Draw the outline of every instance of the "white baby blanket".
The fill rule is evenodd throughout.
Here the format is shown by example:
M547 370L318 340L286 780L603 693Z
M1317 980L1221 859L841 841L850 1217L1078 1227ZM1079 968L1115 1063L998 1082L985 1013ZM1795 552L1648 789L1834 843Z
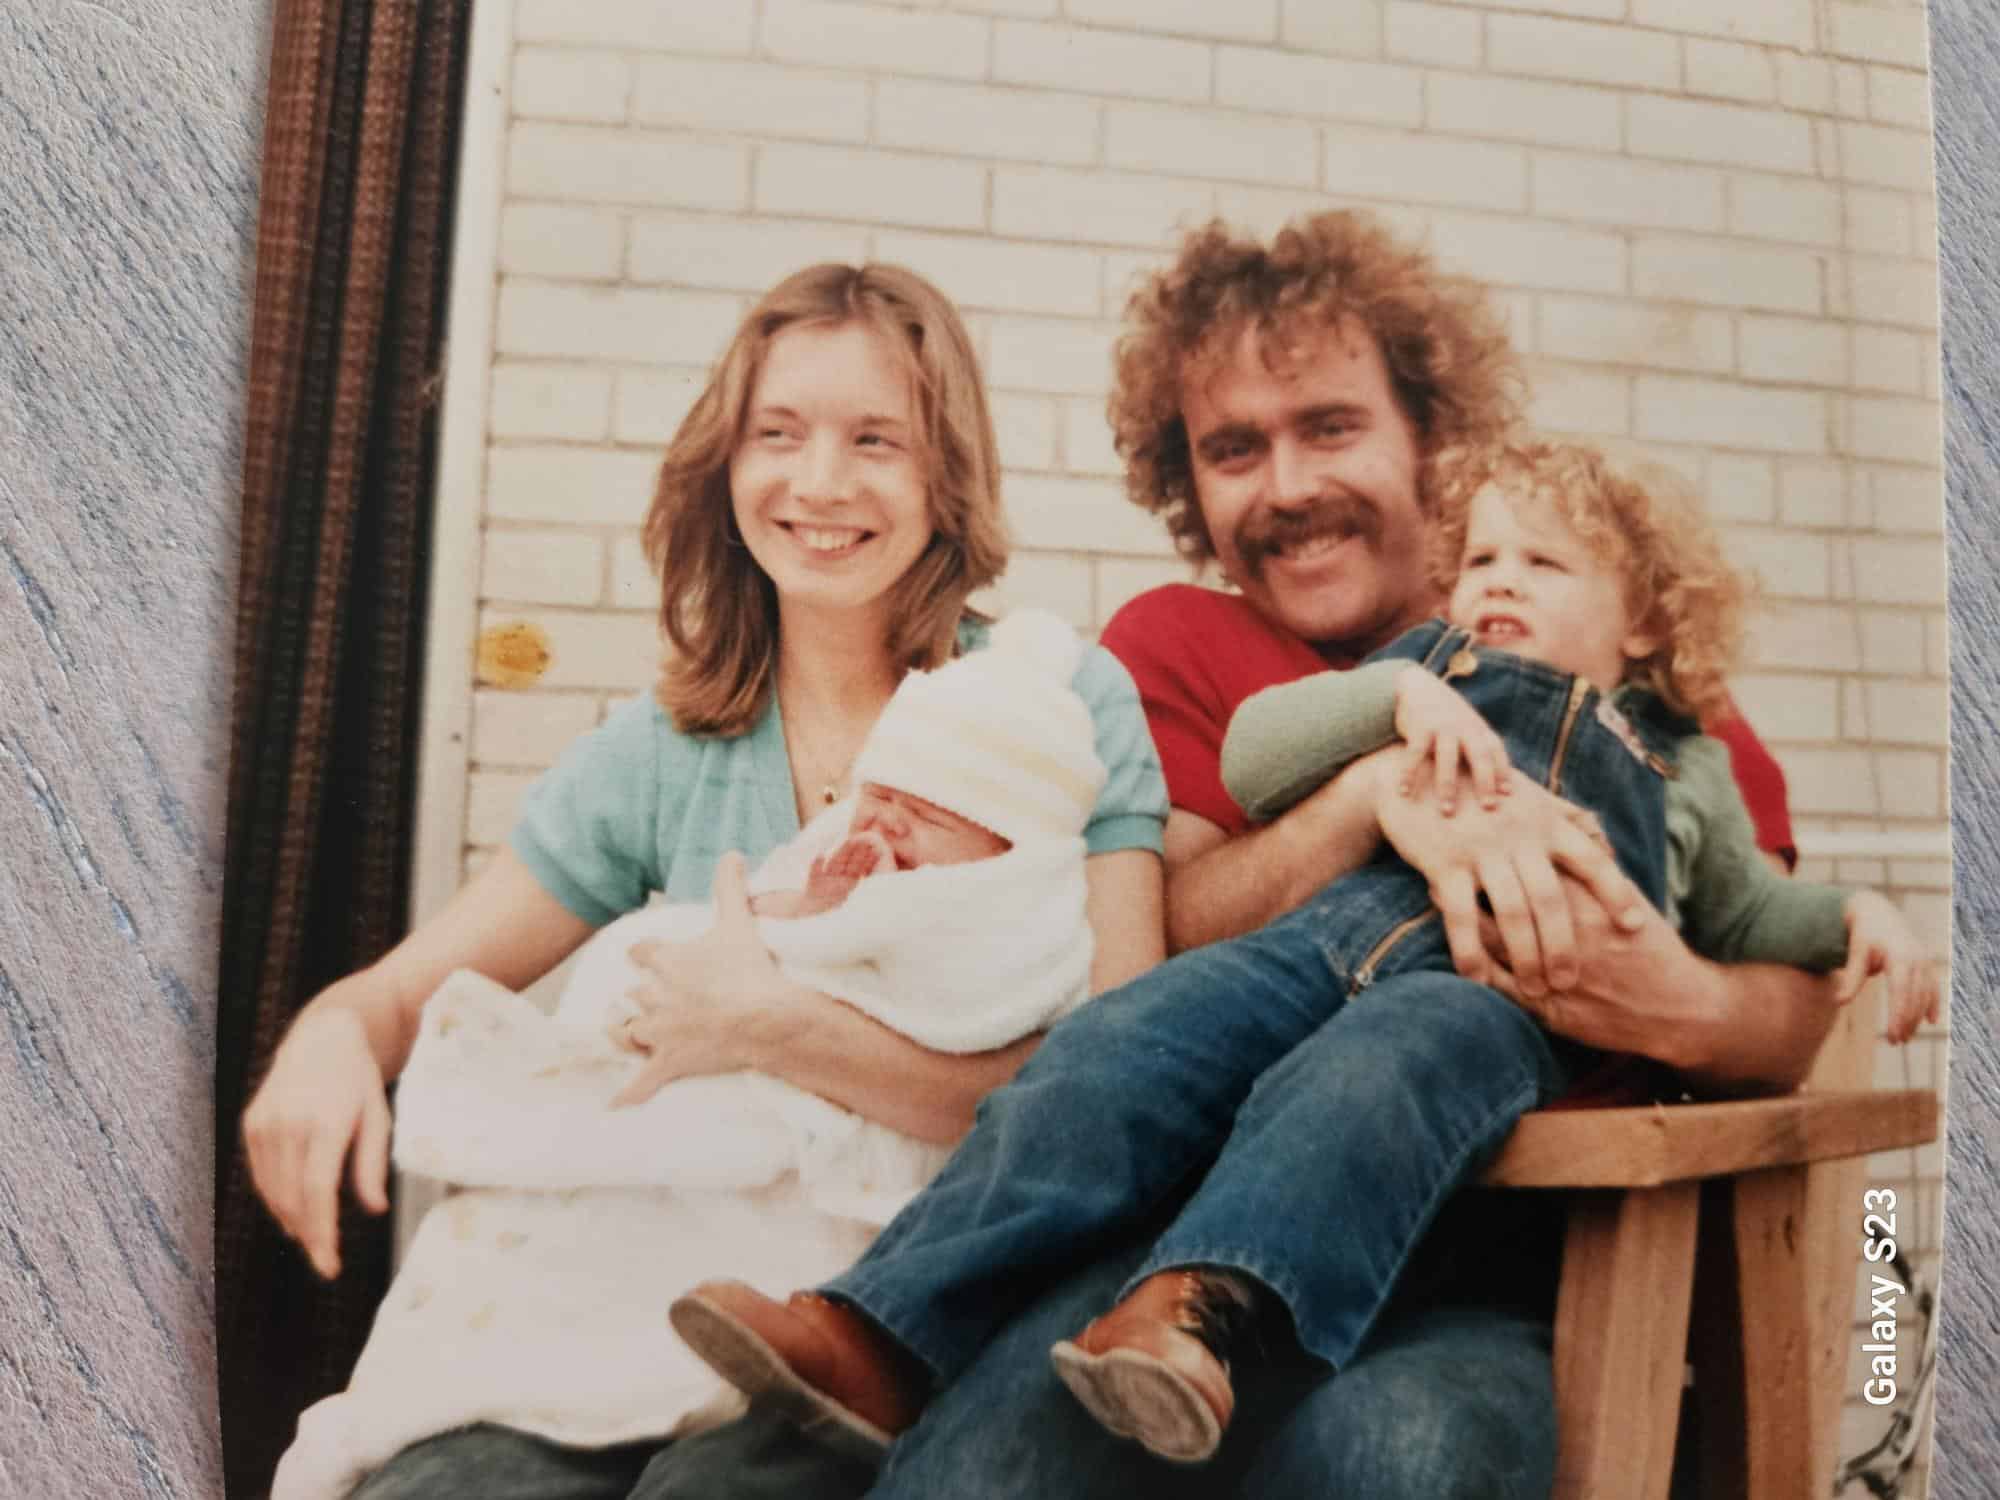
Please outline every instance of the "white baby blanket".
M637 975L625 954L635 941L694 937L713 919L707 906L661 905L619 919L586 944L553 1018L478 974L456 972L430 1001L396 1100L396 1161L401 1168L469 1187L430 1211L381 1309L348 1389L309 1408L278 1471L271 1500L336 1500L408 1443L470 1422L496 1422L586 1447L694 1431L739 1410L734 1396L670 1332L666 1306L698 1280L728 1274L778 1296L843 1270L947 1154L773 1078L747 1073L678 1080L638 1107L612 1112L607 1102L642 1064L607 1036ZM1085 914L1082 840L1016 848L986 861L870 876L836 910L803 919L759 919L759 932L786 972L938 1051L969 1052L1003 1045L1053 1022L1087 996L1091 945ZM849 808L827 812L756 872L752 889L798 888L810 857L840 842Z

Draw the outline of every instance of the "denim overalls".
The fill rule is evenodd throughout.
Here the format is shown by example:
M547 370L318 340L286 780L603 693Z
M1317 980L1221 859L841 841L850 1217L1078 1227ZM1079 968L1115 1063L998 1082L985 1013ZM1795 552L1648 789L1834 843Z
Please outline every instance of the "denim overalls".
M1363 1341L1436 1211L1490 1159L1521 1116L1561 1093L1599 1054L1549 1035L1517 1004L1456 974L1423 876L1388 852L1256 932L1184 953L1083 1007L1054 1028L1013 1082L982 1101L973 1130L939 1175L826 1292L859 1307L946 1381L956 1376L1028 1295L1178 1203L1179 1209L1127 1286L1172 1266L1217 1265L1250 1273L1285 1301L1302 1346L1338 1369ZM1610 709L1597 689L1543 664L1467 645L1468 635L1437 621L1413 629L1376 655L1418 660L1453 683L1504 736L1514 768L1595 812L1623 869L1657 906L1665 893L1664 785L1676 741L1693 728L1645 694L1631 694L1635 722Z
M1664 781L1670 775L1678 741L1697 730L1692 722L1674 714L1649 693L1625 693L1630 716L1610 707L1606 697L1581 678L1507 652L1471 647L1469 633L1435 620L1412 629L1367 660L1402 659L1423 665L1449 682L1502 735L1514 771L1595 812L1622 870L1656 907L1664 908L1666 847ZM1331 883L1290 918L1315 929L1330 965L1355 991L1392 974L1451 964L1423 875L1385 849L1373 864Z

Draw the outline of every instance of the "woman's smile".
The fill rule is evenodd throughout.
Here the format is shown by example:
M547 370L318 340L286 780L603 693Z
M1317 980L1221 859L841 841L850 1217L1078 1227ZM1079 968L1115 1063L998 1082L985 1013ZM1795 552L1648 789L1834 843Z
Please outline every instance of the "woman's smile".
M874 532L861 527L827 525L795 521L781 521L776 524L806 550L822 558L840 558L852 555L875 536Z

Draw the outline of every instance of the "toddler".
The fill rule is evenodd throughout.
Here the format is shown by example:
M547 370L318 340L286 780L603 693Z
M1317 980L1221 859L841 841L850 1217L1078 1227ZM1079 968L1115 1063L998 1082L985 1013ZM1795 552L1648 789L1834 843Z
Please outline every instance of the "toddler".
M1723 744L1696 731L1694 719L1728 709L1725 676L1735 657L1743 590L1701 514L1664 484L1647 489L1583 446L1534 444L1463 462L1444 502L1434 540L1451 632L1422 626L1352 671L1324 673L1264 690L1243 703L1231 722L1221 758L1225 784L1253 820L1270 820L1358 757L1400 739L1408 746L1401 786L1408 793L1430 761L1441 811L1450 816L1463 780L1489 807L1511 784L1506 743L1455 686L1478 669L1481 647L1554 667L1599 692L1597 715L1643 756L1627 718L1658 718L1677 731L1664 749L1665 909L1695 951L1720 962L1771 961L1817 970L1844 964L1835 992L1843 1003L1874 973L1886 976L1890 1041L1906 1042L1920 1019L1936 1020L1936 981L1921 945L1896 907L1872 891L1852 894L1780 876L1761 856Z

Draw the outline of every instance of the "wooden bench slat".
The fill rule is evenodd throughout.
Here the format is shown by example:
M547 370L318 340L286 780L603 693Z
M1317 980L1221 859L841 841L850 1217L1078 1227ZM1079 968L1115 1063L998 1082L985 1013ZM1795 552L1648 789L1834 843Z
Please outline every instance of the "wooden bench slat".
M1929 1142L1937 1136L1938 1106L1931 1090L1797 1093L1764 1099L1619 1108L1539 1111L1524 1117L1481 1180L1485 1185L1523 1187L1645 1187L1757 1169L1855 1156Z

